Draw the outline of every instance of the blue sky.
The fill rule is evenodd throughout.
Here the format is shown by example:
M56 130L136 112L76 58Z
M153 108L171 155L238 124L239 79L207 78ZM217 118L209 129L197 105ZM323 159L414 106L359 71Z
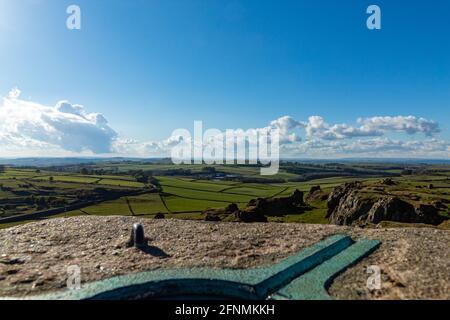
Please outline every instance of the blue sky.
M175 128L192 128L194 120L203 120L205 126L219 128L260 128L285 115L302 122L314 115L322 116L329 125L342 124L357 127L357 118L412 116L437 122L441 131L433 139L450 140L450 2L445 0L425 1L234 1L215 0L191 1L111 0L105 1L0 0L0 95L7 96L11 88L18 87L21 92L20 99L52 107L60 100L83 105L87 113L101 113L117 136L142 141L160 141L167 138ZM366 7L376 3L382 11L382 30L366 29ZM65 26L69 4L79 4L82 15L82 30L68 30ZM400 130L391 130L382 136L387 139L417 142L431 138L420 130L412 135ZM448 155L448 145L441 146L440 157ZM28 122L27 130L36 132Z

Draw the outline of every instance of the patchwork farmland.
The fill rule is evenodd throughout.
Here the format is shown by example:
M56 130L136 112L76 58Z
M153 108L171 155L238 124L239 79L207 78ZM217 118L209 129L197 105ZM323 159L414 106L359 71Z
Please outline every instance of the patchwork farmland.
M4 167L0 174L0 228L7 227L40 219L88 215L104 216L109 215L134 216L152 218L161 213L167 218L203 220L205 216L201 213L208 209L223 208L234 202L240 209L244 208L251 199L284 197L292 195L295 190L299 190L307 194L312 187L319 185L324 194L328 194L336 187L355 180L362 181L369 187L388 175L398 184L395 193L404 193L413 192L425 200L449 200L448 191L450 187L448 166L430 166L416 174L402 174L402 167L389 165L330 165L320 166L309 164L283 166L279 174L271 177L259 176L259 167L245 166L179 166L163 163L148 163L121 162L117 163L100 163L88 165L32 168ZM299 214L287 214L267 217L270 222L329 223L326 218L327 206L325 199L311 199L308 204L308 210ZM423 189L431 183L435 184L433 190Z

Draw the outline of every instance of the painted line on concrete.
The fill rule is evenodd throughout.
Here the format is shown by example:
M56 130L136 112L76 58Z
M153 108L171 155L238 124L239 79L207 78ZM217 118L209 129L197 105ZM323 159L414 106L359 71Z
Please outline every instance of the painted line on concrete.
M301 299L313 297L326 299L330 298L324 289L325 283L336 274L375 249L379 242L372 240L361 240L355 243L348 235L333 235L271 266L235 270L206 268L181 268L161 269L120 276L94 282L83 284L80 290L65 290L54 293L26 297L23 299L53 300L57 299L70 300L103 299L170 298L199 296L205 298L209 297L260 300L269 298L273 293L273 299ZM305 291L304 285L313 286Z

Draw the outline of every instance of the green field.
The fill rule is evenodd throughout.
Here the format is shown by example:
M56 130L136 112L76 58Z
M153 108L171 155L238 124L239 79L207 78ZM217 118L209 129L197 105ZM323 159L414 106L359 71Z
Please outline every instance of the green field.
M312 186L320 185L325 194L343 183L357 180L363 181L366 186L365 191L368 195L377 193L378 183L385 175L371 176L370 172L380 172L384 167L386 176L396 174L392 179L398 183L388 189L391 194L401 196L412 196L419 201L425 202L442 201L450 201L450 169L446 166L431 166L425 174L399 175L400 169L389 165L377 164L356 165L354 171L368 170L368 174L359 177L342 175L331 177L322 177L297 182L298 178L303 177L303 173L296 174L289 172L290 165L275 176L278 180L272 183L273 177L263 177L259 175L259 168L242 166L212 166L224 174L235 175L240 178L234 180L203 178L199 175L206 166L198 165L176 166L169 164L151 164L116 163L91 165L90 169L103 171L93 171L89 174L62 170L54 171L44 168L21 168L7 167L0 175L0 217L33 213L38 209L30 202L30 198L42 197L62 199L67 203L75 202L80 192L93 192L101 188L106 188L107 192L119 192L143 191L145 194L125 196L113 200L101 201L76 210L70 210L51 216L51 218L81 215L117 215L151 217L160 212L165 213L167 218L190 219L203 219L201 212L209 208L222 208L234 202L243 209L249 200L260 197L270 197L289 196L297 189L307 193ZM269 221L280 222L327 223L326 214L326 201L316 201L309 204L310 209L301 214L268 217ZM146 183L138 182L133 174L137 170L149 170L162 173L176 169L190 170L191 174L170 176L164 175L154 175L158 185L158 192L146 193ZM320 170L320 166L308 164L301 167L304 172L311 170L315 174ZM250 179L256 178L258 182L243 182L241 178ZM7 227L18 223L4 223L1 227ZM326 170L336 170L331 164ZM428 187L433 183L433 189Z

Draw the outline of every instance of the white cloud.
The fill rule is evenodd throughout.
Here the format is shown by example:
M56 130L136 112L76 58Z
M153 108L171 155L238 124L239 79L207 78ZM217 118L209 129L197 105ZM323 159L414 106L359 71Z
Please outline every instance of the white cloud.
M70 104L66 101L59 102L54 106L48 106L20 99L20 90L14 88L3 100L0 110L0 143L1 147L0 154L4 155L10 152L40 153L44 151L62 153L111 153L112 142L117 135L115 131L109 127L107 121L100 113L87 113L83 106Z
M361 129L367 132L374 131L374 132L395 131L404 132L408 134L423 133L428 136L431 136L435 134L440 132L439 126L436 122L422 118L418 118L414 116L398 116L394 117L387 116L383 117L377 117L357 119L359 123L362 124Z
M20 90L14 87L0 105L0 156L68 156L102 154L125 156L160 157L170 155L171 148L181 142L181 137L176 135L160 141L139 141L118 135L114 129L109 126L106 118L98 113L88 113L83 106L63 101L58 102L55 106L47 106L37 103L20 99ZM308 118L305 123L290 116L284 116L269 122L266 127L235 130L238 141L244 139L248 132L266 132L272 129L280 129L281 157L307 157L328 158L344 156L399 157L439 157L450 158L450 142L436 137L440 131L438 123L427 119L409 116L359 118L356 125L328 123L323 117L315 115ZM392 138L391 133L403 133L403 140ZM190 139L184 143L191 143Z
M364 128L362 127L358 128L345 124L337 124L331 125L325 121L325 119L320 116L310 116L308 121L305 125L305 130L308 138L316 138L328 140L333 140L350 138L357 137L362 137L379 136L383 134L381 131L371 128Z
M404 141L391 139L386 137L350 140L333 140L311 139L295 145L282 145L284 157L305 157L328 158L351 157L375 157L384 158L388 157L415 158L450 158L450 142L439 139L413 140Z
M289 116L284 116L272 121L271 121L270 125L264 129L278 129L280 133L280 142L288 143L290 142L301 141L301 137L294 132L293 131L297 129L304 128L306 127L302 122L298 121L293 118Z
M172 136L167 139L160 141L149 141L141 142L137 140L131 139L127 139L119 137L113 141L112 146L113 152L119 155L135 156L140 157L166 157L170 155L171 146L172 147L182 142L182 137L176 136ZM186 142L190 144L190 141Z
M329 140L345 139L359 137L373 137L382 136L390 132L401 132L412 135L418 133L422 133L430 137L439 132L439 126L436 122L422 118L418 118L414 116L400 116L392 117L388 116L382 117L362 118L358 119L359 127L355 127L347 124L337 124L331 125L325 121L321 116L311 116L305 124L305 129L308 137Z

